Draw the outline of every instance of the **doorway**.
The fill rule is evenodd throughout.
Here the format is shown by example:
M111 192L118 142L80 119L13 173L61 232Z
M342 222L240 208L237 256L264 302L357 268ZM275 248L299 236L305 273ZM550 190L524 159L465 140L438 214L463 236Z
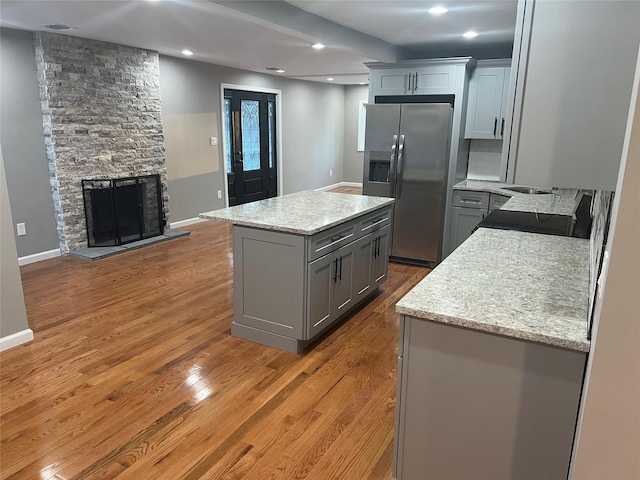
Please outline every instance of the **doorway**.
M225 167L227 175L227 187L229 206L233 206L277 196L278 192L277 144L276 94L240 90L224 89Z

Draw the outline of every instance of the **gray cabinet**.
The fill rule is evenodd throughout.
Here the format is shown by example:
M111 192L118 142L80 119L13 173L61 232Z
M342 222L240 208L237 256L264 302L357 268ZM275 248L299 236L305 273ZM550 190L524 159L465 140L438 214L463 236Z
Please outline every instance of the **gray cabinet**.
M298 353L326 329L342 318L358 303L365 300L386 278L393 207L386 207L350 220L309 237L301 235L234 226L234 319L231 330L234 336L288 351Z
M465 133L465 139L502 139L505 127L507 107L507 96L509 88L510 68L506 66L482 66L478 61L478 67L472 72L469 84L469 99L468 103Z
M632 95L640 35L640 1L585 2L528 0L520 3L515 35L512 82L514 105L512 122L508 120L505 138L510 144L503 151L503 177L507 182L534 186L591 189L614 191L616 187Z
M468 58L454 58L452 59L436 59L416 61L409 61L396 64L372 63L366 63L370 70L369 93L369 103L375 103L375 96L422 95L433 95L456 94L457 84L457 66L464 66L470 62L472 67L476 62Z
M468 238L479 223L486 215L488 211L490 199L490 194L486 192L462 191L454 191L452 215L450 240L449 251L452 252Z
M400 480L489 479L563 479L567 477L586 359L586 354L442 324L403 315L401 319L399 351L394 476Z
M493 210L500 209L511 197L505 195L501 195L492 193L490 195L488 213L491 213Z

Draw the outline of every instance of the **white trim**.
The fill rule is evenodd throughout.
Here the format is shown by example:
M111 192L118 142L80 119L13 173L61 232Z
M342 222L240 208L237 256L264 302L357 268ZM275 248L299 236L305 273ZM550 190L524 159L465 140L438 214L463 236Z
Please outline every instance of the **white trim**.
M206 220L198 217L194 217L194 218L187 219L170 223L170 228L177 228L186 226L203 222L207 221Z
M234 84L220 83L220 110L222 137L222 155L219 154L221 171L223 172L225 199L225 206L229 207L228 182L226 176L226 168L224 154L224 147L227 143L226 132L224 126L224 89L250 91L255 92L276 94L276 116L277 122L276 133L277 167L278 196L283 196L283 180L282 155L282 91L278 89L274 89L265 87L259 87Z
M60 248L57 249L41 252L34 254L21 257L18 258L18 262L19 266L21 266L41 261L61 256Z
M350 187L362 187L363 185L362 183L352 182L340 182L338 183L322 187L316 188L315 191L326 191L335 188L352 186Z
M34 339L33 331L28 328L8 336L0 338L0 352L31 341Z
M359 100L359 110L358 125L358 129L357 136L358 134L357 147L357 152L364 152L365 142L366 120L366 112L367 102L364 100Z

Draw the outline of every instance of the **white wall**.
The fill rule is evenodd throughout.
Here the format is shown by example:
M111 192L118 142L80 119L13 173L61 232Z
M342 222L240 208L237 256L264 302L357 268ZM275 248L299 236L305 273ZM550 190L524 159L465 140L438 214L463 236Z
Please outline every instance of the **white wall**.
M606 249L610 257L602 301L596 304L594 335L589 359L578 427L577 441L572 464L572 479L599 480L605 479L635 480L640 478L640 297L640 148L640 51L636 67L634 90L624 144L620 170L613 207L609 241Z
M344 117L344 141L343 160L344 164L343 173L343 181L361 183L363 182L363 172L364 152L357 150L359 117L360 111L360 101L367 103L368 97L368 86L345 86Z

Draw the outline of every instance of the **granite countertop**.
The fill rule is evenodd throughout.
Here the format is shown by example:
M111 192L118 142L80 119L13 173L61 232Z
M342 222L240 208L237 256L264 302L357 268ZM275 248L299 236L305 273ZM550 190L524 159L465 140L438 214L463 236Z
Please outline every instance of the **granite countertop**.
M589 240L495 229L480 228L395 305L399 313L428 320L584 352L589 351L590 343L587 338L589 267Z
M354 195L317 191L305 191L199 214L200 218L227 222L237 225L304 235L311 235L380 208L393 204L394 200L390 198Z
M525 194L511 191L504 188L514 185L499 182L475 180L464 180L454 186L454 190L461 190L493 193L512 197L499 209L514 211L533 212L547 214L572 215L575 208L575 201L579 190L571 189L567 189L535 188L540 191L549 192L544 194Z

